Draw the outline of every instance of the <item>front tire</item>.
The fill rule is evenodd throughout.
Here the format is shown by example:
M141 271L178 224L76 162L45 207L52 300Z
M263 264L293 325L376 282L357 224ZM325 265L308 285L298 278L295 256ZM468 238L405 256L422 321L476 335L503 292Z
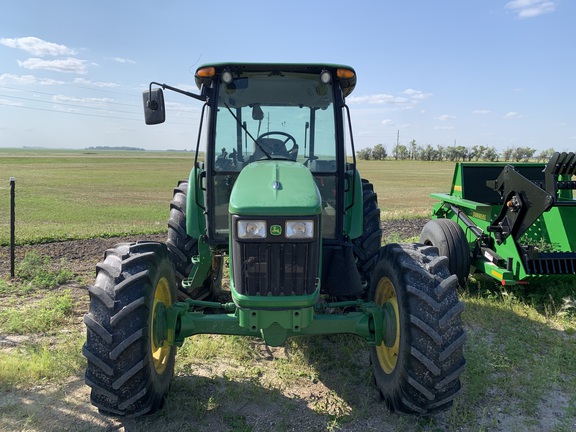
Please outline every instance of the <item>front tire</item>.
M85 377L86 384L91 387L91 401L102 413L121 416L134 417L155 412L161 408L173 377L176 347L170 346L156 330L162 327L163 313L176 299L176 286L173 267L163 243L143 242L131 244L120 244L106 252L104 261L98 264L95 284L89 287L90 299L89 313L85 315L84 322L87 327L87 339L82 351L88 362Z
M166 242L170 258L174 266L176 280L179 292L179 300L183 301L189 298L200 300L218 300L221 290L221 283L223 262L221 256L214 256L212 260L212 268L203 284L200 288L193 290L188 289L183 285L183 281L191 274L194 266L191 259L198 254L198 240L188 235L186 224L188 180L182 180L178 182L178 186L174 189L173 198L170 204L170 214L168 224L168 237Z
M460 388L460 376L465 368L463 349L466 338L461 322L461 313L464 307L457 297L457 278L450 274L446 266L446 258L438 256L437 248L413 244L389 244L381 249L379 259L371 278L370 299L380 306L387 304L395 311L396 335L392 334L388 341L370 349L370 357L375 383L390 410L408 413L428 414L450 407Z

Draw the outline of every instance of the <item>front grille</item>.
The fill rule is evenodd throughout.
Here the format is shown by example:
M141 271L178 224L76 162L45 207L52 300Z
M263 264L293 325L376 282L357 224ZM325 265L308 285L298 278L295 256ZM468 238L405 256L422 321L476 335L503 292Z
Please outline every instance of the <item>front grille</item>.
M536 258L523 257L525 264L527 273L533 275L576 275L576 253L570 252L546 252L538 254Z
M254 296L287 296L312 294L315 290L318 270L319 248L319 241L305 242L240 242L234 239L233 252L233 273L235 290L240 294Z

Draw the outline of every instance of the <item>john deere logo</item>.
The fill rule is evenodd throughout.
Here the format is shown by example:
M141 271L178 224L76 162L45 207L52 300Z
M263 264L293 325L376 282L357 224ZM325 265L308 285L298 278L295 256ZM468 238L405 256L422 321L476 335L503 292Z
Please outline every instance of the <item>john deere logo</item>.
M270 228L270 234L274 236L277 236L282 234L282 227L279 225L271 225Z

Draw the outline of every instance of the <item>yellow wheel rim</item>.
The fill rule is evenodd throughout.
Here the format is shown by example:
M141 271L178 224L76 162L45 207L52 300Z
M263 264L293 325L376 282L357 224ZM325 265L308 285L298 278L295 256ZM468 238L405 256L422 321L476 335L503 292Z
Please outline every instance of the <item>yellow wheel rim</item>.
M158 283L154 292L154 298L150 326L150 346L154 367L158 374L162 374L165 370L169 362L171 348L167 341L163 341L161 345L158 345L154 334L156 311L158 304L162 303L167 308L171 305L172 301L169 282L166 278L161 278Z
M390 374L396 366L399 352L400 332L400 323L399 316L398 301L393 283L388 278L384 277L379 280L374 300L377 305L382 306L386 303L388 303L393 307L396 321L396 336L393 346L389 347L382 342L376 349L377 358L382 369L385 373Z

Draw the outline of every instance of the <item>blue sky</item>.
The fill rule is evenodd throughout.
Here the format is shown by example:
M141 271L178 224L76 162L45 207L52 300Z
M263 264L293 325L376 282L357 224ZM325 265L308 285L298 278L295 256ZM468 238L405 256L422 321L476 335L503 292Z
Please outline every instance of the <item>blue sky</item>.
M399 134L401 145L415 139L419 145L495 146L498 150L520 146L543 150L551 147L563 151L576 149L576 54L576 0L495 0L265 1L153 1L3 0L0 18L0 147L43 146L57 148L83 148L100 145L141 147L147 149L192 149L195 145L201 103L174 93L167 94L168 120L164 125L148 126L144 125L140 94L151 80L195 90L193 75L197 65L213 62L238 61L261 62L324 62L350 64L357 70L358 87L347 100L352 115L356 148L371 147L381 142L390 152Z

